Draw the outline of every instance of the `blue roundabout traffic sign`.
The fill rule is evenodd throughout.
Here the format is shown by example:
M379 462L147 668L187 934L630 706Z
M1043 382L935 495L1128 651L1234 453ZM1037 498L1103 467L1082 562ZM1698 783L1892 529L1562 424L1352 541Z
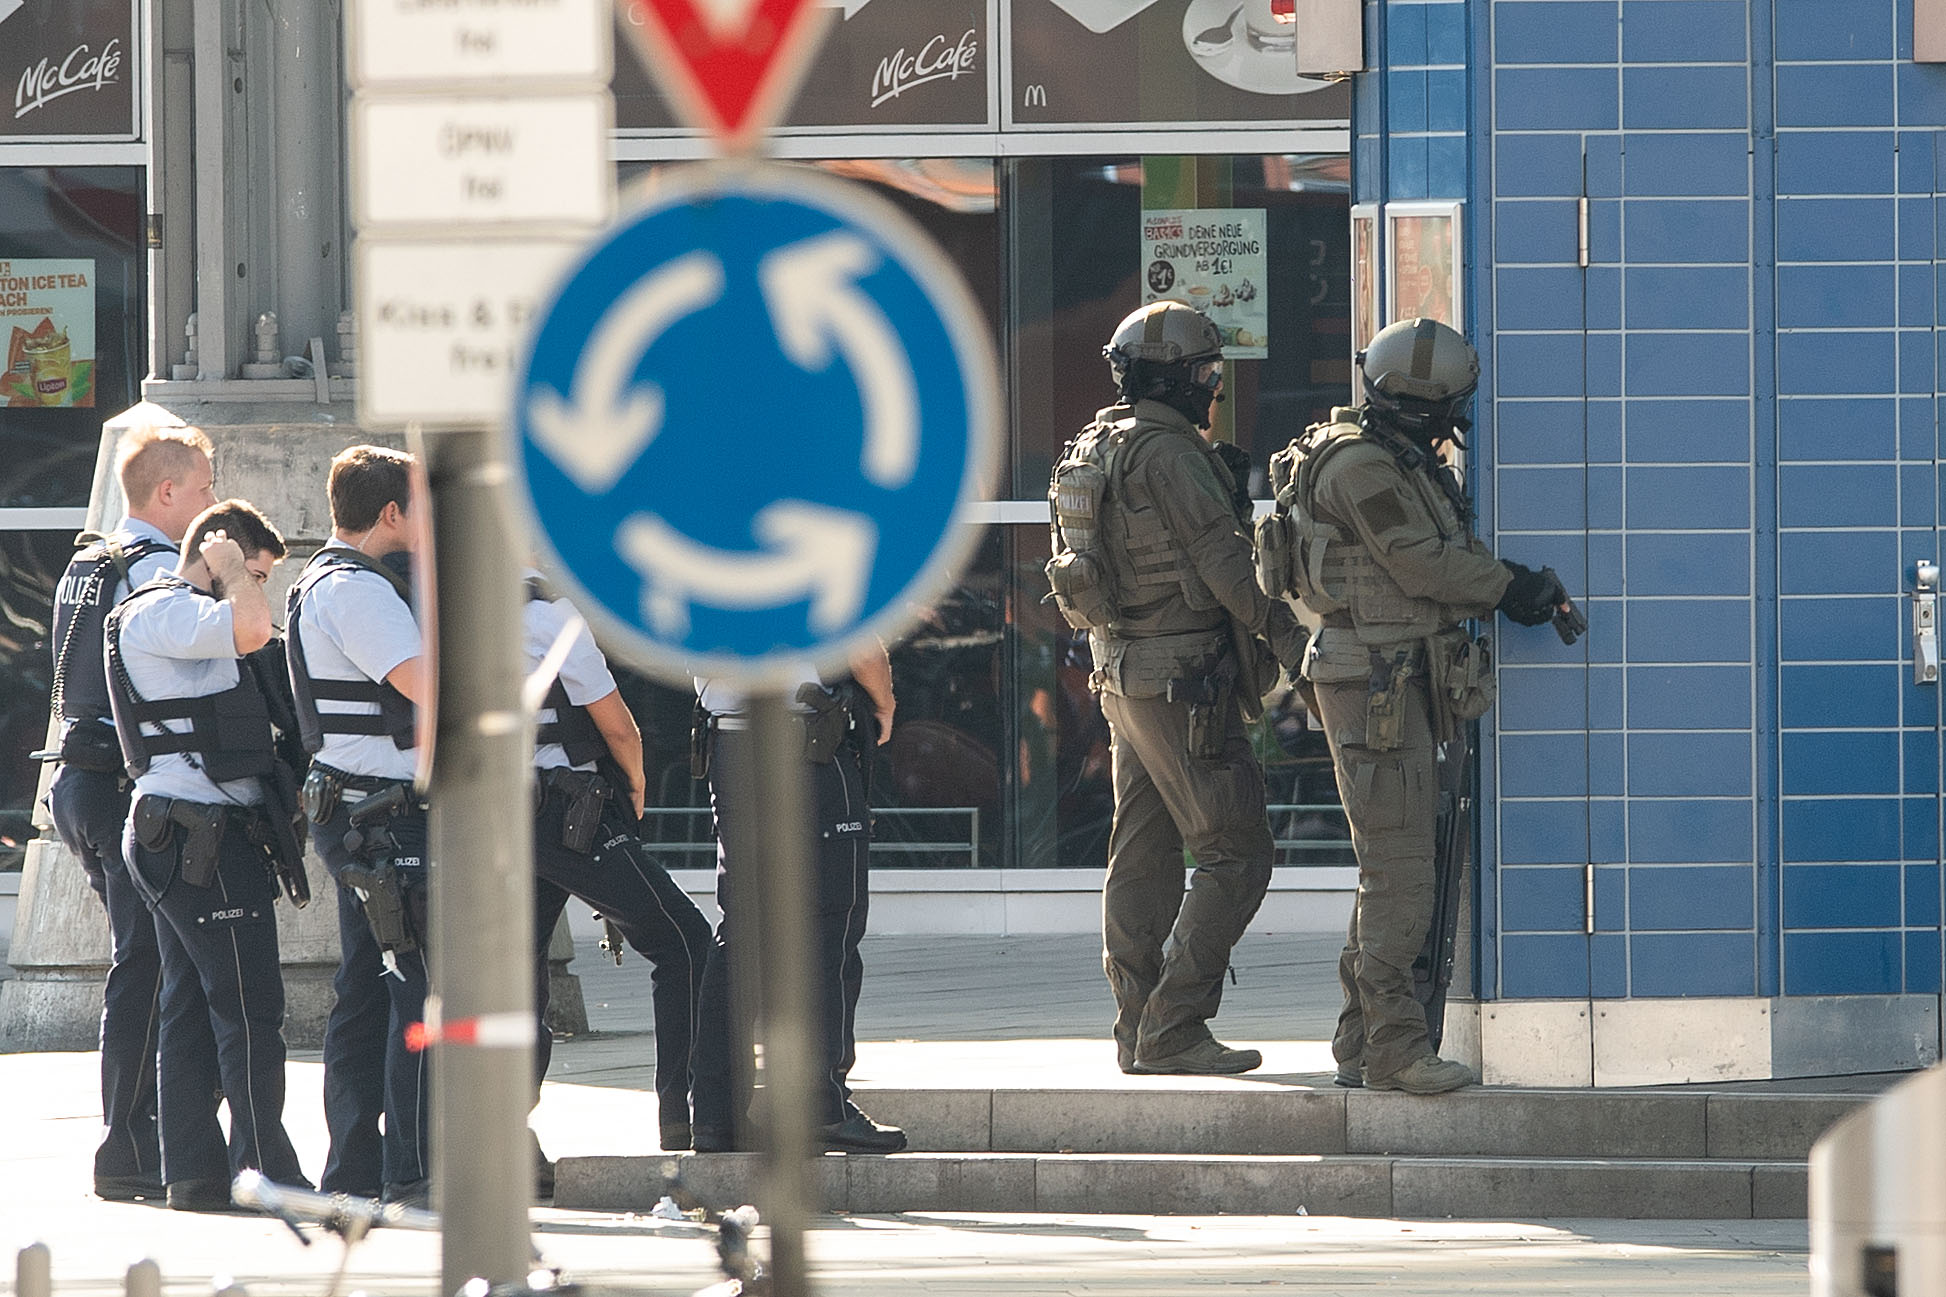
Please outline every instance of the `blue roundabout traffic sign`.
M989 494L1000 460L997 371L984 315L949 262L911 220L868 190L809 168L739 161L679 167L652 182L635 207L588 249L541 310L513 389L511 463L546 563L613 652L645 672L686 686L690 674L726 677L752 689L787 682L806 660L834 668L875 635L892 640L956 581L979 536L968 509Z

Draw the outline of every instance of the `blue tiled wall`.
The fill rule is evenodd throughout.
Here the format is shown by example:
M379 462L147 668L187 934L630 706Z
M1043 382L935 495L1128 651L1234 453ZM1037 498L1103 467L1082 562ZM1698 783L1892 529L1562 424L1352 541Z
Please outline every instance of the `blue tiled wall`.
M1357 91L1355 188L1360 201L1466 200L1469 321L1486 363L1474 455L1483 526L1502 555L1555 566L1586 603L1594 629L1579 646L1500 624L1501 704L1485 729L1480 965L1485 992L1510 997L1938 993L1941 981L1939 695L1912 683L1906 597L1914 561L1940 555L1938 441L1940 176L1946 168L1946 69L1911 62L1911 3L1898 0L1390 0ZM1588 197L1591 266L1577 265L1577 206ZM1595 868L1592 935L1585 903L1588 864Z

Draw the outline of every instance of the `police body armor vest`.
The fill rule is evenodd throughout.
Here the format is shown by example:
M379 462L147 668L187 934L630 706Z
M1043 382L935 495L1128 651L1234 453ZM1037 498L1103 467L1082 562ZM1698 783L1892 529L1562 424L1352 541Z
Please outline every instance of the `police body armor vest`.
M1271 458L1270 472L1277 503L1275 512L1258 523L1259 584L1270 596L1293 595L1328 624L1350 628L1361 643L1383 645L1421 639L1460 622L1466 615L1437 600L1409 595L1385 570L1351 526L1322 518L1317 509L1318 488L1329 465L1348 454L1385 454L1397 460L1403 476L1435 522L1442 538L1462 539L1468 525L1446 493L1432 477L1428 453L1401 436L1362 426L1357 409L1335 408L1331 421L1311 426L1302 437Z
M192 698L147 700L140 697L129 678L118 643L123 617L139 602L172 590L195 590L193 584L169 574L146 583L108 614L104 629L106 670L112 714L129 775L139 779L157 755L187 753L211 780L222 783L269 774L276 756L270 708L247 661L238 658L238 684L216 694ZM144 723L189 720L189 733L146 734L141 728Z
M57 647L53 664L52 699L55 712L65 721L110 719L111 705L102 652L104 625L117 585L127 580L133 565L157 553L176 553L176 548L153 538L140 538L126 548L112 537L84 531L75 539L79 549L61 578L54 597L52 637Z
M1215 600L1189 568L1177 542L1155 510L1132 511L1124 507L1126 467L1140 445L1164 428L1132 415L1111 421L1099 419L1067 445L1053 472L1050 487L1052 557L1046 569L1055 600L1072 627L1110 635L1124 618L1146 613L1166 598L1187 597L1193 607L1215 607Z
M399 574L356 551L331 545L317 552L293 585L287 597L287 636L289 673L300 738L305 751L314 754L321 749L326 734L388 737L402 751L414 747L416 718L413 704L393 686L383 681L319 679L310 676L299 631L304 601L313 587L328 574L349 569L371 571L383 577L409 608L411 599ZM321 712L317 705L320 700L375 705L378 713Z
M536 732L536 746L560 744L572 765L580 766L596 760L608 751L606 741L586 708L572 703L557 673L543 702L543 706L553 711L554 720L539 725ZM528 601L549 601L554 597L541 583L530 579L526 584Z

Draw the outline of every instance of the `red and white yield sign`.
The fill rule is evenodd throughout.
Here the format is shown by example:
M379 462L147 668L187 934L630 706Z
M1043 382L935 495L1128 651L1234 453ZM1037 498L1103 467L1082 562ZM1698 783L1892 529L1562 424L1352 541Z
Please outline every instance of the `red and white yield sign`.
M814 0L616 0L625 27L644 53L676 112L694 125L710 132L727 152L746 151L785 111L826 27Z

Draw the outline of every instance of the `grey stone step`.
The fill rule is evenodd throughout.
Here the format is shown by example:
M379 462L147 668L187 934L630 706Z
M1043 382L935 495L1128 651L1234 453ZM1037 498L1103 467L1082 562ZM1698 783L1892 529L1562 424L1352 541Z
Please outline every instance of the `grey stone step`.
M1801 1218L1806 1212L1807 1170L1802 1160L1391 1157L1374 1155L1268 1156L905 1153L892 1157L825 1155L817 1165L824 1209L865 1213L929 1211L1133 1214L1300 1214L1397 1218L1470 1218L1583 1217L1683 1219ZM569 1157L558 1161L555 1206L584 1210L645 1211L663 1194L674 1169L699 1201L730 1205L755 1198L759 1158L752 1153L672 1157Z
M1178 1083L1155 1089L860 1089L857 1100L875 1119L906 1128L915 1150L938 1152L1230 1155L1385 1154L1419 1157L1530 1157L1803 1160L1821 1131L1870 1098L1866 1095L1715 1090L1545 1090L1480 1087L1429 1099L1387 1092L1267 1086L1252 1088L1230 1082L1200 1087Z

